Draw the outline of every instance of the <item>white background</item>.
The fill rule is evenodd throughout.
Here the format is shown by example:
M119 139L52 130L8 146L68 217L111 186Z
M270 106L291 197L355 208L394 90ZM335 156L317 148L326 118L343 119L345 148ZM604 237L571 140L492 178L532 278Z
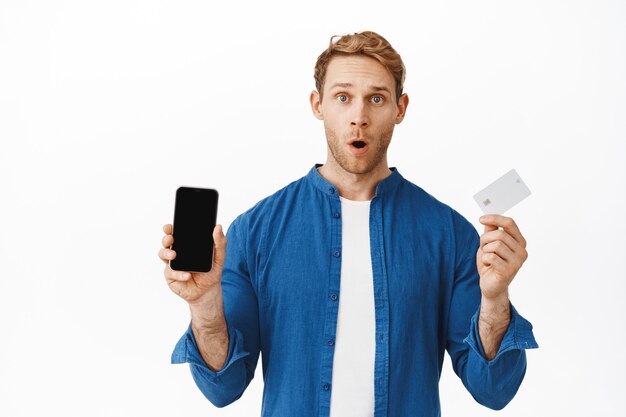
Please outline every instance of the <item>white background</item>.
M298 2L120 1L0 1L0 416L258 416L263 384L260 360L255 378L241 399L224 409L215 409L196 388L186 365L169 365L170 353L189 322L187 306L167 288L158 254L164 224L172 221L175 189L181 185L215 187L221 192L218 219L226 228L236 215L326 160L322 123L312 116L308 103L314 63L332 35L365 30L379 31L400 52L408 70L405 89L411 99L406 120L396 128L388 159L406 177L463 214L483 234L473 194L512 168L516 168L534 194L510 211L528 241L529 258L511 286L511 298L521 314L532 322L540 349L528 351L528 372L516 397L498 416L622 416L626 407L625 243L626 227L626 3L619 1L471 1L386 3L381 1ZM443 416L489 416L497 413L476 403L453 372L447 355L441 382Z

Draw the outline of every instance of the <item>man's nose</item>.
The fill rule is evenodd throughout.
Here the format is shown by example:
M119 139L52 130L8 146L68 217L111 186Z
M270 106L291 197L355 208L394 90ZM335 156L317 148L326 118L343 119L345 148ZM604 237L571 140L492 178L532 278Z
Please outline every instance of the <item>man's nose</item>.
M354 104L353 108L354 112L351 118L351 125L354 127L365 127L368 125L369 119L367 107L365 103L361 101Z

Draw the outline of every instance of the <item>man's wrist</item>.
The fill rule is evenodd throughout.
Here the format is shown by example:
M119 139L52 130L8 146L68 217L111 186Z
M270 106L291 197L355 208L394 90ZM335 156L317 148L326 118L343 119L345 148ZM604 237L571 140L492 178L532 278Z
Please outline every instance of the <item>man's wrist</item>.
M495 298L482 297L478 323L478 329L486 360L491 360L495 358L500 347L502 339L508 328L510 321L510 302L508 298L508 293Z
M479 324L486 325L492 328L496 328L507 327L510 321L510 303L508 295L508 291L499 296L494 298L488 298L483 295L481 301L479 317Z
M227 329L224 314L223 306L222 289L220 284L216 284L199 300L193 303L189 303L191 318L191 324L193 329L199 333L208 334L213 334L220 333Z
M228 336L228 328L225 324L214 325L214 326L198 323L192 319L191 324L192 331L197 339L205 337L212 337L218 335L223 335Z

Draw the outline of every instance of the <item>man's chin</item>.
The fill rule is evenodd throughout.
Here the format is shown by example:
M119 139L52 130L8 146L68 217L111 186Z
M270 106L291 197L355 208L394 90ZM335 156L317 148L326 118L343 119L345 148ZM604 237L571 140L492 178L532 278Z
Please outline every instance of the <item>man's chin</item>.
M340 164L343 170L351 174L356 175L365 175L370 173L375 170L376 164L370 163L364 163L365 161L361 163L346 163Z
M381 164L385 164L385 152L374 152L376 149L369 149L367 153L359 156L356 156L349 153L345 153L340 150L329 146L330 154L334 160L335 164L345 172L352 175L367 175L375 171Z

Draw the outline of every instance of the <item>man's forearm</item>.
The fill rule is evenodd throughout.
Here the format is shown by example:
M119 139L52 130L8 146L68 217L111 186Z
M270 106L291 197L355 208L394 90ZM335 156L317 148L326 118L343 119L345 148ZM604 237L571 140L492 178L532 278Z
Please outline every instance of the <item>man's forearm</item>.
M480 338L485 353L486 359L491 360L495 357L499 349L502 340L510 322L510 306L507 294L496 300L492 300L482 297L478 324Z
M227 325L224 314L223 304L222 289L220 283L209 291L201 303L194 304L190 304L191 318L191 326L200 354L209 368L214 371L218 371L222 369L225 363L228 353L229 343L229 337Z

